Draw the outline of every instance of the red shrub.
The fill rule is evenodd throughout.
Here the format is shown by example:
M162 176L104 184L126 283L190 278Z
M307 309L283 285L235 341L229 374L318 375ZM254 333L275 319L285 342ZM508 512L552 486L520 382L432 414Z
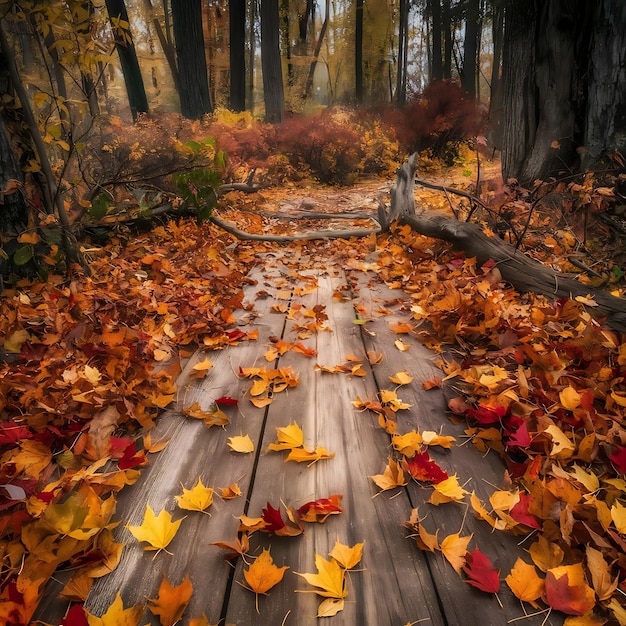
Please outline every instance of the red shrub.
M394 130L401 148L409 153L427 150L435 157L440 158L447 162L454 161L459 143L479 133L484 121L484 115L477 103L467 97L461 87L451 81L437 81L426 87L421 95L413 99L400 110L388 110L383 115L385 120Z

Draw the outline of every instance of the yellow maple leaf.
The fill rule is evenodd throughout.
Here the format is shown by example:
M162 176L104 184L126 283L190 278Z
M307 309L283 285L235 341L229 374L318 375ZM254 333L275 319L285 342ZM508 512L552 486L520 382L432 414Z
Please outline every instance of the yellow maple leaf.
M188 574L180 585L173 587L165 577L164 577L160 585L157 598L148 598L150 604L149 609L154 615L158 616L161 626L172 626L180 620L191 598L193 591L193 587Z
M179 508L187 510L204 512L213 502L214 489L206 486L202 482L201 478L199 478L192 489L186 489L183 485L183 494L175 496Z
M554 542L548 541L543 535L539 535L536 541L529 547L529 553L534 563L541 571L546 572L550 569L553 569L560 565L564 557L564 551Z
M434 484L434 491L428 502L435 505L449 502L462 500L468 492L459 485L457 475L453 475L438 483Z
M209 410L202 409L198 402L194 402L192 405L183 408L182 412L187 416L195 419L199 419L204 421L206 425L210 427L216 425L223 426L229 423L230 421L229 417L216 405Z
M126 527L135 537L138 541L147 542L146 550L165 550L176 534L184 518L173 522L171 514L163 509L156 515L149 505L147 505L142 524L138 526L131 526L127 523Z
M336 560L342 567L348 570L354 568L361 560L363 552L364 543L358 543L353 546L348 546L341 543L337 540L333 548L329 554L329 556Z
M249 589L256 594L257 612L258 614L258 595L266 593L283 579L284 573L288 568L287 566L279 567L274 564L269 550L265 549L255 560L248 569L243 572Z
M277 433L277 442L269 444L268 448L273 451L290 450L302 446L304 441L303 430L294 422L286 427L279 427L276 429Z
M329 453L326 448L319 446L314 449L305 447L297 448L293 448L285 460L285 462L289 461L302 462L315 462L321 460L333 458L336 455L333 453Z
M381 389L380 394L381 402L390 406L394 412L395 412L401 409L406 409L411 408L411 405L404 402L398 398L396 392L391 390Z
M100 618L88 613L86 615L89 626L138 626L140 622L143 611L143 606L135 606L125 609L123 603L121 596L118 592L114 601L107 610Z
M233 451L241 453L249 453L254 452L254 444L249 436L250 435L237 435L239 436L230 437L228 445Z
M315 554L315 562L318 573L296 573L317 589L311 591L321 596L331 598L345 598L347 595L347 590L345 582L345 569L342 568L337 561L324 559L321 555ZM308 590L297 590L306 592Z
M390 458L383 474L369 476L370 479L383 491L397 488L398 487L406 485L408 483L408 479L398 462L392 458Z
M462 569L466 562L467 547L472 538L471 534L465 537L460 537L458 533L455 533L448 536L443 539L440 546L441 551L444 556L453 567L460 576Z
M401 371L403 372L398 372L393 375L389 377L390 381L396 384L400 385L404 385L409 384L413 381L413 377L409 375L407 371Z
M423 440L423 436L414 430L401 435L395 433L392 437L392 444L395 449L400 452L403 456L411 458L418 452L420 451Z
M538 576L534 566L527 563L518 557L515 563L509 574L505 579L507 584L515 596L522 601L529 602L532 606L537 607L536 600L540 598L544 592L544 580Z

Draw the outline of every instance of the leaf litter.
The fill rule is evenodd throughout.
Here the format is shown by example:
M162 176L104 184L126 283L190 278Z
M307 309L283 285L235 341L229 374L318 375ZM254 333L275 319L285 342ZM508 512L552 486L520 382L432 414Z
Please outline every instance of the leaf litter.
M21 284L3 295L0 328L5 353L15 356L2 370L0 435L3 545L10 547L2 591L6 611L27 622L38 604L39 593L15 595L16 584L40 589L63 561L91 554L91 540L110 537L110 509L118 490L135 482L150 450L140 435L174 399L181 360L198 345L210 351L256 338L255 333L233 328L233 311L244 306L242 285L256 249L249 243L226 248L230 241L210 226L181 222L134 239L113 243L102 257L93 259L94 277ZM450 402L451 411L468 419L467 436L481 453L491 449L504 457L509 488L495 491L487 504L470 494L472 511L495 530L536 537L525 559L519 559L511 571L499 574L518 598L534 607L546 606L570 616L624 621L625 528L626 418L626 345L619 335L598 325L581 302L520 295L447 247L403 229L379 239L377 260L358 271L375 271L385 284L406 291L413 303L406 321L388 328L398 350L409 350L411 336L439 352L443 376L422 385L433 389L452 381L464 394ZM395 448L397 457L389 459L387 482L401 485L407 476L438 493L436 504L448 506L467 501L468 492L433 461L427 453L439 435L421 433L422 441ZM439 540L413 515L407 523L421 548L442 551L457 572L485 593L495 593L496 581L489 557L476 548L468 550L472 537L455 533ZM253 380L250 396L261 407L271 402L273 395L299 383L295 371L250 368L239 373ZM239 554L247 553L247 535L259 529L301 534L302 519L310 514L287 508L286 519L269 504L262 517L244 529L238 544L223 542ZM303 575L332 602L319 615L332 615L346 596L339 562L316 555L318 574ZM147 507L143 524L133 529L151 550L165 550L179 526ZM412 409L391 390L382 390L380 400L354 401L358 409L373 411L389 434L395 434L396 412ZM371 252L371 243L337 242L298 244L299 249L354 260ZM323 309L286 308L300 340L328 327ZM39 525L51 525L50 545L56 546L44 568L29 548ZM92 623L140 620L135 608L125 608L119 595L107 613ZM189 416L225 427L229 419L197 406L186 411ZM298 352L309 359L315 352L299 343L275 343L272 350ZM325 507L342 509L332 497L309 508L325 519ZM208 358L193 369L202 378L213 364ZM391 378L398 385L413 384L405 371ZM554 254L567 253L567 238L553 244ZM238 497L238 486L222 488L222 498ZM115 560L112 541L99 558ZM349 364L325 370L355 374Z

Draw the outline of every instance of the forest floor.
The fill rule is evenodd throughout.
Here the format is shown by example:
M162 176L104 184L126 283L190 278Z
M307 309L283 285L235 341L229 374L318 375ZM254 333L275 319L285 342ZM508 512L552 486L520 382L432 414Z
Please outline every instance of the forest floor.
M184 623L302 624L320 614L339 624L460 624L471 609L482 623L585 623L626 623L622 595L626 523L622 475L626 469L625 390L621 369L626 363L623 339L595 322L581 303L518 294L490 267L480 267L440 242L403 229L359 239L284 243L241 242L212 225L183 220L135 237L88 249L94 274L70 282L22 283L2 298L4 349L12 357L3 369L2 475L5 594L0 614L9 623L29 623L33 615L43 623L88 624L174 624L184 613ZM305 213L359 213L358 227L375 226L359 214L372 214L391 182L371 181L349 189L299 185L226 196L217 213L253 233L293 234L294 218ZM418 189L417 204L469 212L446 192ZM537 249L559 268L569 239L554 230ZM344 228L347 220L296 220L300 230ZM224 547L237 568L216 564L221 552L208 538Z

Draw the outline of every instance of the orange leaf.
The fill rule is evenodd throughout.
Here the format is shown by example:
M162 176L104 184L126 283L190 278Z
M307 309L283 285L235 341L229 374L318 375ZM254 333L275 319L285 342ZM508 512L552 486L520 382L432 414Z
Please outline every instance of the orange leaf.
M140 622L143 611L143 606L139 605L125 609L123 603L121 596L118 592L114 601L107 610L101 617L97 617L87 612L87 618L89 626L138 626Z
M466 562L467 547L473 536L460 537L459 534L455 533L444 538L440 546L442 553L448 562L452 565L456 572L460 575L462 569Z
M279 568L275 565L268 549L265 549L248 569L244 571L244 576L250 590L256 594L257 604L257 613L258 611L258 595L266 593L283 579L284 573L288 567L284 566Z
M518 557L513 568L505 580L510 589L517 598L523 601L528 602L537 608L536 600L540 598L544 592L544 580L539 577L536 572L535 567L525 562Z
M161 626L172 626L180 620L191 598L193 587L188 574L180 585L173 587L164 576L158 591L158 597L154 599L148 599L150 604L149 609L154 615L158 616Z

